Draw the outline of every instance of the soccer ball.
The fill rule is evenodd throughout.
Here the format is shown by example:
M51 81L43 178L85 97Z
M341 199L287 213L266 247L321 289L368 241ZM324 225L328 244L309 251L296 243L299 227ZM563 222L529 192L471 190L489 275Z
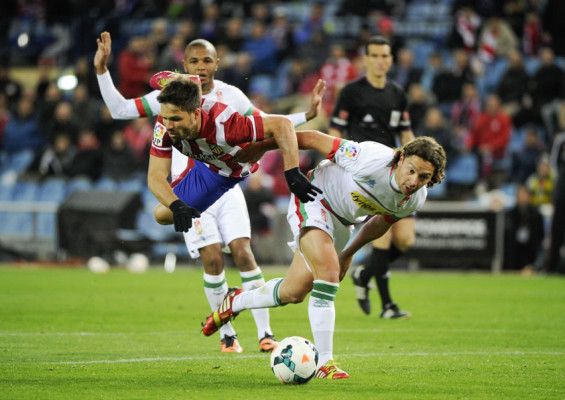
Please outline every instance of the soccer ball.
M273 372L278 379L284 383L297 384L303 384L309 381L316 373L318 358L318 352L313 344L308 340L302 337L296 336L286 338L279 342L278 346L271 352L271 367Z

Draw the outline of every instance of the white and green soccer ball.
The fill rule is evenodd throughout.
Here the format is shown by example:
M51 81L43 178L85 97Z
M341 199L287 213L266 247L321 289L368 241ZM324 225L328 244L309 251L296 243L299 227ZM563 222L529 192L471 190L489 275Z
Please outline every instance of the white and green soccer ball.
M297 336L291 336L283 339L271 353L271 367L274 374L280 381L286 384L303 384L309 381L316 373L318 358L318 352L313 344L308 339Z

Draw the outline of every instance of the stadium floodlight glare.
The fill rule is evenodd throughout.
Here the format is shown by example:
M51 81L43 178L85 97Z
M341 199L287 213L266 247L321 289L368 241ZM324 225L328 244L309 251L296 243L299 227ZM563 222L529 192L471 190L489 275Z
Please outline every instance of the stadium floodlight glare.
M17 39L17 43L18 47L22 48L27 46L29 43L29 37L28 33L24 32L19 35Z
M72 74L66 74L68 75L63 75L57 79L57 85L59 89L64 90L66 91L75 89L78 83L78 80L76 76Z

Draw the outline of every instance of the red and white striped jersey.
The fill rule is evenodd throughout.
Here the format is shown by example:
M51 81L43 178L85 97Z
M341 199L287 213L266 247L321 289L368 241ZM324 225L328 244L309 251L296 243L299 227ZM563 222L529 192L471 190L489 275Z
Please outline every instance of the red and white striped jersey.
M152 156L171 159L173 147L188 157L202 162L215 172L225 177L244 177L256 171L259 167L259 163L238 163L233 161L233 157L246 143L264 140L264 134L262 118L259 114L246 117L239 114L232 108L225 104L208 99L203 99L202 106L202 123L201 132L198 138L194 140L183 140L173 143L164 126L160 115L157 119L154 130L154 137L150 152Z

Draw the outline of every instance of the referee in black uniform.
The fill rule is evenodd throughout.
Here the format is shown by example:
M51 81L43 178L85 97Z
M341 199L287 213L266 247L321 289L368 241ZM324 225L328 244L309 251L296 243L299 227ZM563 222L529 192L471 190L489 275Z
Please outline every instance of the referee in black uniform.
M357 142L374 141L392 147L397 147L397 136L402 145L414 139L407 110L407 99L402 87L396 83L387 79L387 74L393 63L390 41L382 36L374 36L365 45L366 75L345 85L341 91L331 118L329 134L338 137L346 137ZM414 218L403 218L395 223L387 233L373 242L373 249L367 265L352 268L352 275L356 290L356 296L360 306L366 314L370 314L369 285L371 277L375 276L382 304L381 318L389 319L410 317L410 313L400 309L391 297L389 289L389 264L412 246L415 239Z

